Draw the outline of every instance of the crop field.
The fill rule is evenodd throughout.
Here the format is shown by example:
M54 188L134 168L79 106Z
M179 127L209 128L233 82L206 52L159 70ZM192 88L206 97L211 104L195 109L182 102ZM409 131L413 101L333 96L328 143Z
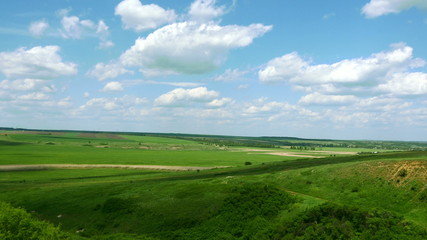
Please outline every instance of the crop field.
M24 131L1 131L0 136L0 201L2 208L0 215L0 237L7 218L14 214L25 214L54 237L49 239L308 239L328 237L347 239L427 239L427 152L419 150L425 147L424 143L370 142L340 142L329 140L322 141L297 139L290 145L283 145L284 139L180 135L119 133ZM155 165L166 167L153 169L142 167ZM39 168L18 168L25 165ZM41 221L49 226L40 225Z

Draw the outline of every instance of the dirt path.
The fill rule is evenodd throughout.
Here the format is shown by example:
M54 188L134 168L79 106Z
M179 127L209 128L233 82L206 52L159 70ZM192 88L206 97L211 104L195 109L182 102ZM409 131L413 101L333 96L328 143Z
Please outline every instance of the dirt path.
M32 164L30 165L0 165L0 171L20 171L41 170L55 168L63 169L65 168L69 169L92 168L117 168L140 169L165 170L181 171L198 170L205 170L219 168L226 168L227 166L203 167L181 166L176 166L154 165L129 165L107 164Z

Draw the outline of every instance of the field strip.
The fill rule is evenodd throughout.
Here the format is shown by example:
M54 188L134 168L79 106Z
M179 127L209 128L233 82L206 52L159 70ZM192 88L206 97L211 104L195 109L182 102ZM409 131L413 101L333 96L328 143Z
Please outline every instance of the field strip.
M353 155L357 155L359 153L355 152L351 152L335 151L310 151L308 152L317 153L333 154Z
M286 152L263 152L261 153L247 153L250 154L265 154L269 155L284 156L295 157L299 157L316 158L324 158L324 156L316 156L310 155L294 154Z
M228 166L203 167L185 166L176 166L154 165L134 165L112 164L30 164L26 165L0 165L0 171L20 171L41 170L53 168L58 168L62 169L66 168L73 169L83 168L81 169L94 168L118 168L139 169L165 170L181 171L198 170L206 170L220 168L227 168Z

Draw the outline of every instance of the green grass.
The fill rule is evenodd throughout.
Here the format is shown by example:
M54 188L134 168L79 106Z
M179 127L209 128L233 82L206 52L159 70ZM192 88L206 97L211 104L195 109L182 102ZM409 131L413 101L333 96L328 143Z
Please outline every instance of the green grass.
M156 150L134 149L106 148L101 148L74 146L44 145L28 144L30 145L8 146L4 146L0 147L1 152L0 161L0 165L9 164L77 164L130 164L153 165L186 166L242 166L247 161L257 164L266 162L279 161L286 159L294 159L297 157L286 157L267 155L249 154L242 152L214 151L182 150Z
M0 135L0 164L40 164L44 163L87 164L142 164L184 166L233 166L233 168L178 172L127 169L56 169L33 171L0 172L0 201L8 202L17 207L23 207L35 217L53 223L77 238L102 239L131 239L141 236L162 239L204 239L208 238L231 239L269 239L290 221L300 218L323 203L330 203L354 207L356 213L378 209L396 214L427 229L427 202L423 197L426 181L425 168L414 169L407 167L406 173L396 177L394 164L417 162L424 163L427 159L427 152L384 152L376 154L341 156L314 159L276 156L224 150L189 140L150 136L94 134L83 137L78 133L71 132L57 135L12 134ZM359 151L367 149L323 148L323 151ZM287 199L288 193L296 199L286 203L278 200L277 195ZM268 206L258 213L255 206ZM140 143L153 149L139 149ZM291 152L311 154L307 151L295 150ZM273 208L276 214L266 214ZM268 149L272 151L283 151L283 149ZM245 161L253 164L246 166ZM82 229L86 231L75 234ZM102 148L95 146L101 143Z
M396 213L425 227L427 203L407 201L415 195L408 189L401 189L385 181L380 185L381 181L370 176L362 175L366 167L386 159L379 155L370 158L365 157L364 161L349 161L350 157L332 158L336 162L301 160L287 161L255 166L196 172L170 172L115 169L54 170L25 172L0 172L0 200L11 202L15 206L22 206L42 219L61 225L64 230L71 232L84 228L87 236L91 236L116 233L141 234L155 236L165 239L174 231L189 229L206 223L221 207L224 200L233 194L231 189L243 185L264 184L277 186L281 191L290 193L297 197L297 202L290 209L279 212L275 221L277 224L293 219L308 209L325 202L343 203L365 209L379 208ZM421 153L407 153L406 159L419 158ZM109 204L123 206L117 209L108 208ZM403 153L388 156L392 158L401 158ZM358 191L352 191L356 186Z

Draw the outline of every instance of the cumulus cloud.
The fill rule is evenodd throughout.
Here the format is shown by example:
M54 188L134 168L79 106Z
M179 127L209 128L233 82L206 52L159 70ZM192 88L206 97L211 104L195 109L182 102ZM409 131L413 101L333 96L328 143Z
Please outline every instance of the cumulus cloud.
M207 22L215 18L222 16L225 12L225 7L223 6L218 6L220 7L215 6L216 0L196 0L191 4L190 8L189 13L191 19L195 21L202 22Z
M26 78L28 79L21 79L10 81L12 80L4 80L0 82L0 89L11 90L22 91L26 91L35 90L39 88L40 88L40 86L44 85L46 81L45 80L35 79L30 79Z
M217 108L223 107L228 104L232 102L233 100L230 98L222 98L220 99L215 99L208 103L207 104L208 107Z
M61 28L60 33L63 38L67 38L78 39L82 38L84 32L88 29L94 29L95 25L92 21L88 20L80 20L79 17L75 16L63 16L61 20L62 30Z
M410 107L413 104L410 102L405 102L401 99L393 97L381 96L376 96L372 97L363 99L359 99L354 105L355 106L351 106L360 111L375 112L382 112L395 113L396 111L400 111L403 109Z
M398 13L404 10L414 7L423 8L421 9L427 8L427 1L423 0L372 0L362 8L362 12L365 16L369 18L373 18L392 13Z
M199 87L197 88L188 89L178 88L173 90L160 96L155 100L155 104L161 106L179 106L188 104L193 103L206 103L210 102L220 95L218 92L209 90L205 87Z
M34 93L31 93L24 95L18 97L19 100L37 100L35 101L45 100L49 99L49 96L44 93L36 92L32 92Z
M128 80L122 81L127 85L137 85L141 84L160 85L167 85L177 87L197 87L203 85L205 85L204 84L193 82L174 82L162 81L144 80L140 80L136 79L138 80Z
M266 102L266 99L262 98L258 99L253 103L248 104L244 109L244 113L247 114L271 113L275 113L284 111L285 110L293 110L297 107L295 106L285 102L275 102L277 101L270 102Z
M420 95L427 94L427 74L420 72L414 72L410 73L397 73L392 76L390 80L385 83L378 86L378 90L395 95L400 96L407 96Z
M298 53L294 52L271 60L258 72L259 80L265 83L280 82L290 83L297 90L301 90L310 93L298 100L300 105L322 105L326 106L341 105L341 106L354 104L362 98L379 95L405 97L420 96L427 93L427 74L422 72L414 72L414 69L422 67L426 65L426 60L413 57L413 49L405 44L400 43L398 44L393 44L391 50L377 53L365 58L346 59L332 64L314 64L300 57Z
M117 62L111 62L107 64L103 63L97 63L94 68L87 73L87 75L94 77L101 81L111 78L115 78L121 75L126 74L133 74L133 71L128 70L122 66L123 65Z
M38 37L42 36L49 27L49 25L47 21L45 20L40 20L31 23L28 29L29 29L30 33L34 36Z
M66 9L61 9L58 14L61 18L61 24L62 28L59 31L60 36L66 39L81 39L87 37L96 37L100 40L99 44L99 48L107 48L112 46L115 44L108 39L110 34L108 25L103 20L99 20L97 24L93 21L88 19L81 19L76 16L68 16L70 11Z
M106 84L102 90L103 91L108 92L112 92L123 91L123 87L121 83L119 82L118 82L112 81L114 82L110 82Z
M122 97L106 98L93 98L88 100L85 104L80 106L75 112L75 114L77 114L88 110L92 111L101 110L113 111L114 110L128 110L134 108L134 107L140 105L145 104L147 103L147 99L126 95Z
M264 69L260 70L258 74L261 81L266 82L277 82L288 81L293 79L297 76L301 75L304 71L309 65L309 63L301 58L296 52L292 52L281 57L276 58L268 62Z
M118 4L115 9L115 14L120 16L125 29L132 29L136 31L143 31L149 29L154 29L165 24L172 22L177 18L176 13L172 10L166 10L157 5L153 4L144 5L138 0L124 0Z
M387 77L395 73L405 71L405 70L425 65L425 61L420 59L416 59L412 57L413 49L403 44L394 44L392 51L376 53L367 58L346 59L336 63L328 64L311 65L310 62L304 60L296 53L291 53L275 59L271 60L263 69L259 71L259 79L264 82L283 82L287 81L302 85L329 83L362 83L383 81Z
M20 48L12 52L0 52L0 72L9 78L22 78L45 79L52 79L64 76L75 75L77 72L77 66L75 63L67 62L63 62L61 57L58 53L61 48L58 46L38 46L30 49Z
M307 105L344 105L356 102L358 98L354 96L350 95L325 95L315 92L302 97L299 101L300 104Z
M262 35L271 29L271 26L265 26L261 24L254 24L247 26L240 26L234 25L220 26L213 23L201 24L193 22L182 22L168 25L157 30L150 34L145 38L138 38L133 46L124 53L121 57L121 61L124 65L140 67L142 72L146 74L175 74L179 73L192 74L205 73L213 70L219 67L224 61L230 49L248 46L252 43L253 39Z

